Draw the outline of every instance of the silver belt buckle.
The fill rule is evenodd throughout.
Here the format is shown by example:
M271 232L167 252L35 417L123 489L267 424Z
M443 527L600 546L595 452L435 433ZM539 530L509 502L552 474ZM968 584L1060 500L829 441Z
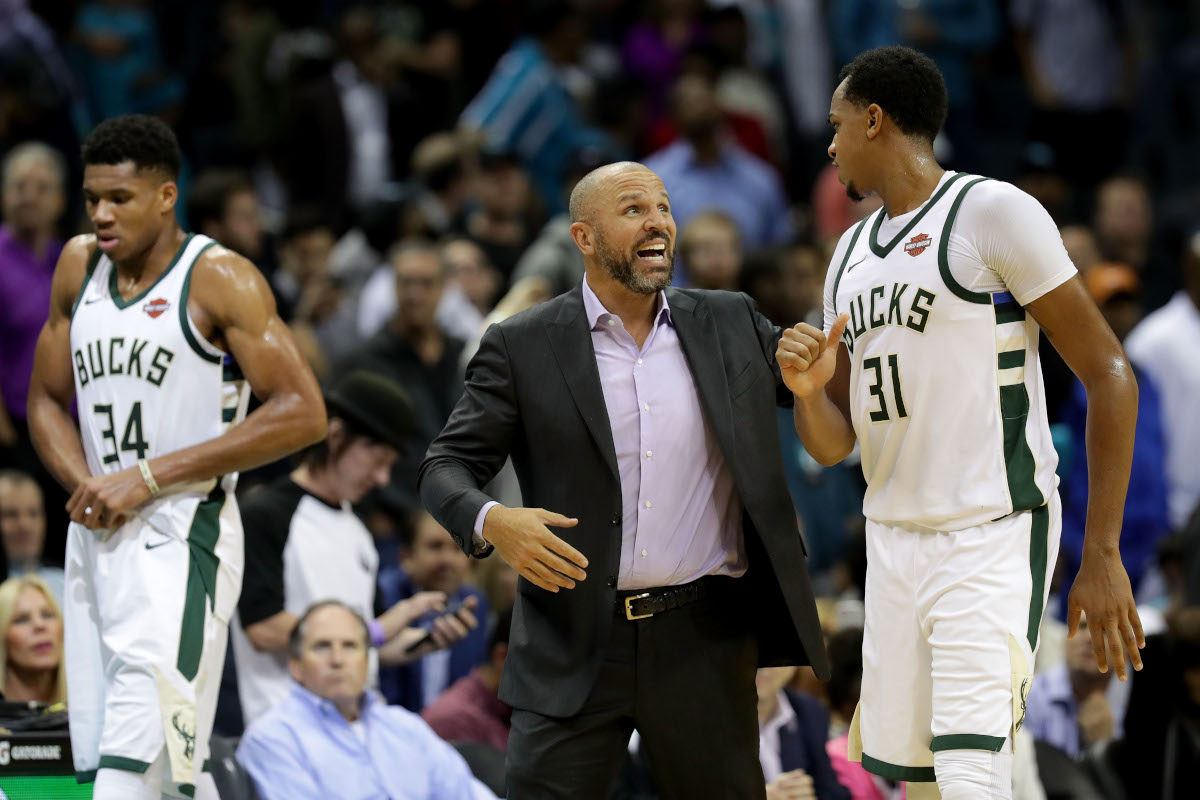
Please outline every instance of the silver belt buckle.
M650 591L636 595L624 597L625 612L627 620L631 621L653 617L653 613L638 615L633 614L631 605L632 601L649 597L651 595Z

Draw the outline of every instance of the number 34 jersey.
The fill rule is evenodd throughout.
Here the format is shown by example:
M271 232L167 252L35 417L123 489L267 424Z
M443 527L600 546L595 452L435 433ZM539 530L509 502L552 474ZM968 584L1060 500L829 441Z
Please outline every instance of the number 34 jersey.
M881 209L844 233L825 280L825 331L842 312L851 316L842 340L851 357L850 406L867 485L863 514L872 521L946 531L963 529L1047 503L1056 486L1057 456L1051 441L1038 356L1039 327L1024 307L1076 274L1052 220L1034 199L1009 184L949 171L923 206L890 220Z
M82 441L91 474L111 473L135 466L138 460L169 453L215 438L244 417L248 400L246 383L232 358L209 343L198 331L186 311L194 263L214 241L202 235L188 235L165 271L153 285L129 300L118 293L115 265L98 248L92 256L84 283L76 299L70 325L71 354ZM230 491L237 476L226 476L224 489ZM213 487L211 480L207 486L190 487L203 495Z

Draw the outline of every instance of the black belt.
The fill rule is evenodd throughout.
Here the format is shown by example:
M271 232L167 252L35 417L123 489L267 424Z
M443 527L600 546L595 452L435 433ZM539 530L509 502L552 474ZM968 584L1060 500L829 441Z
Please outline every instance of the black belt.
M616 611L630 621L648 618L660 613L678 608L701 599L708 593L711 582L708 576L684 585L639 590L619 591L616 598Z

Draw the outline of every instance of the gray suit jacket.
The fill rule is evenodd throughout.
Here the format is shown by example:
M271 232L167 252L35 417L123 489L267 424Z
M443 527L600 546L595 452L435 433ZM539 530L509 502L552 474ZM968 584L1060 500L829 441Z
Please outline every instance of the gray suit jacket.
M594 682L612 622L621 544L621 491L613 442L580 288L576 289L489 328L468 368L464 394L421 466L419 488L424 505L469 554L475 517L489 498L479 489L491 479L511 454L527 507L541 507L579 518L578 526L554 531L589 559L588 578L573 589L550 593L521 578L500 697L510 705L550 716L571 716L581 707ZM744 537L748 561L746 625L757 633L761 665L811 664L820 678L828 677L829 667L806 569L806 557L782 467L774 406L791 407L792 399L773 357L781 333L742 294L669 288L667 294L676 330L699 392L701 406L729 466L744 508Z

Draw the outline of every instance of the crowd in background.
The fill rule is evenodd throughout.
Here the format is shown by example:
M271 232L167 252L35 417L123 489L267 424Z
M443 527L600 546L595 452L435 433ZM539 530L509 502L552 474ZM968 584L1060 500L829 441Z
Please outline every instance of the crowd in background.
M478 599L488 621L433 665L382 678L387 699L429 717L449 740L467 736L460 719L477 712L481 743L502 750L504 710L495 698L517 578L499 559L469 560L419 507L415 489L418 463L457 402L474 345L488 324L570 289L582 280L583 264L570 237L565 202L576 180L595 166L624 158L642 161L664 178L678 226L676 284L747 292L776 324L819 323L826 266L840 233L879 204L850 202L829 163L827 111L837 69L862 49L899 42L925 50L946 75L951 115L934 148L944 166L1013 182L1036 197L1058 222L1069 253L1136 367L1140 391L1137 435L1121 550L1143 612L1146 669L1127 686L1097 673L1085 638L1065 642L1060 618L1081 551L1087 497L1084 391L1048 344L1040 350L1065 506L1062 548L1028 717L1046 797L1195 797L1200 765L1200 340L1200 7L1186 0L575 0L420 0L353 3L334 0L85 0L32 9L27 0L0 1L0 156L3 160L0 260L0 526L7 575L26 582L0 593L4 696L59 699L57 678L38 678L41 695L29 695L16 619L58 618L67 499L36 461L24 421L35 338L48 313L51 272L65 237L90 230L82 209L79 143L96 122L121 113L158 114L175 128L186 159L177 214L186 230L207 234L260 267L307 360L326 383L361 368L394 379L409 396L408 441L387 482L355 506L375 541L380 592L389 605L427 588ZM865 565L861 473L855 460L824 469L804 453L786 410L778 415L785 464L829 638L835 679L823 686L802 669L760 679L764 736L813 727L821 750L792 765L764 738L764 768L778 790L799 769L820 797L886 798L897 791L845 761L845 730L856 701ZM648 798L634 743L619 793ZM241 476L243 498L293 468L281 463ZM518 506L519 488L508 470L491 487L496 498ZM220 715L226 736L241 733L235 690Z

